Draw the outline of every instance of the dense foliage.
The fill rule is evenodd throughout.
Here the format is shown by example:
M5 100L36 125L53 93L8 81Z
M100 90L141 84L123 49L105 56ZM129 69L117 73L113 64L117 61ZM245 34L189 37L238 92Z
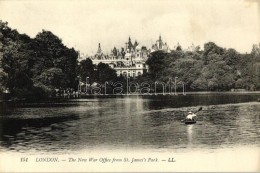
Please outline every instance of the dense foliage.
M182 51L181 49L170 52L172 53L159 52L161 51L153 52L147 62L150 68L148 76L154 81L157 80L167 82L171 78L178 77L178 88L182 87L183 82L187 86L187 90L192 91L227 91L231 89L242 89L254 91L260 89L260 46L254 45L251 54L241 54L233 49L225 49L218 46L214 43L210 42L204 45L204 51L195 50L193 51ZM147 76L142 80L146 80Z
M0 84L1 90L8 89L13 97L34 99L52 96L54 90L56 89L75 88L77 75L76 73L78 53L74 49L70 49L63 45L60 39L49 31L43 31L37 34L36 38L32 39L28 36L24 34L19 34L16 30L12 30L6 23L0 21L0 32L1 46L0 50L1 54L0 74L1 82Z

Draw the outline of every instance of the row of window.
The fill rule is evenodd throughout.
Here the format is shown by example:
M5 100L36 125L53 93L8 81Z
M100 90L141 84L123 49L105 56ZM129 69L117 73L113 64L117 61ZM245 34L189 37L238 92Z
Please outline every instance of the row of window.
M125 72L120 71L119 74L120 75L127 76L127 74L130 78L131 74L129 70L128 73L124 71ZM143 74L139 71L138 73L137 71L137 76L139 76ZM131 76L135 77L136 75L136 73L135 72L131 73L134 74Z

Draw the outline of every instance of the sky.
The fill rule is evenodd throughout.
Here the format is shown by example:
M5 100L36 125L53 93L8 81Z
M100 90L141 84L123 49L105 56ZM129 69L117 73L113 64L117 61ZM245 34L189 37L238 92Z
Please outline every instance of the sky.
M69 0L0 0L0 19L7 22L10 27L28 35L33 38L43 29L51 31L60 38L66 46L73 47L85 55L91 55L97 52L98 43L101 43L102 50L107 54L115 46L118 48L124 47L129 35L134 43L135 39L142 46L146 46L149 50L161 34L164 43L165 41L172 50L179 43L184 49L193 44L203 47L204 43L211 41L222 47L229 48L234 48L242 53L251 51L252 45L260 42L260 0L130 0Z

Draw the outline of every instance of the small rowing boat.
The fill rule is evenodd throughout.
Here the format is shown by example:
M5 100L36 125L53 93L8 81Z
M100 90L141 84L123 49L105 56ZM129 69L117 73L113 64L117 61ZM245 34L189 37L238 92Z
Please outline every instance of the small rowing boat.
M195 124L196 122L196 113L197 113L202 110L202 107L200 107L195 113L189 112L189 113L184 120L181 121L184 122L186 124Z
M196 122L196 120L185 119L184 122L186 124L195 124Z

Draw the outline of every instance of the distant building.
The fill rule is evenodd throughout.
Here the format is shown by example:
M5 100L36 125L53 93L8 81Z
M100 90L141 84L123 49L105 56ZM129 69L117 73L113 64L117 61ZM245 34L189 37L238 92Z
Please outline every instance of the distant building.
M131 39L130 36L128 42L125 43L125 48L121 48L121 50L120 50L115 47L112 49L110 54L108 55L103 54L100 43L99 43L97 52L94 56L90 57L89 57L93 62L93 64L99 64L100 62L108 64L110 67L116 70L118 76L122 75L125 76L134 77L139 76L147 72L148 70L148 65L145 63L148 57L149 53L149 52L145 46L140 47L136 40L133 45L132 41L131 43Z
M118 76L122 75L125 76L134 77L139 76L147 72L148 72L148 65L146 64L146 60L147 60L150 53L152 52L162 50L160 51L170 52L170 50L167 44L163 42L161 36L159 36L159 41L158 39L154 45L152 45L152 50L148 50L145 46L140 46L138 42L136 40L133 44L132 42L130 36L128 40L125 44L124 48L118 49L115 47L111 50L110 54L104 54L101 47L101 45L99 42L97 51L95 55L88 57L92 60L93 64L98 64L101 62L107 64L112 68L116 70Z
M161 38L161 34L159 37L159 41L158 39L154 45L152 45L152 49L151 52L158 51L159 50L167 52L170 52L170 50L166 42L164 44Z

